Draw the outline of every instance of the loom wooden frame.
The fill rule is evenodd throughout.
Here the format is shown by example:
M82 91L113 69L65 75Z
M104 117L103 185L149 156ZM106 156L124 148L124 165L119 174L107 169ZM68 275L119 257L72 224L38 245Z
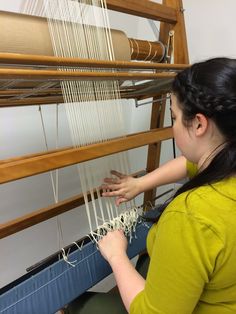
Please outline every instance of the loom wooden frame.
M166 44L169 31L173 29L176 33L178 40L175 44L175 65L161 64L153 64L142 62L141 63L117 61L113 62L105 61L73 59L67 59L54 57L7 54L0 53L0 64L10 64L11 68L4 68L0 69L0 80L6 80L19 78L25 80L40 79L53 79L56 81L63 79L73 80L78 79L94 79L99 73L99 79L146 79L156 79L172 77L176 74L167 71L177 71L183 69L188 66L188 58L186 37L182 7L182 0L163 0L163 4L158 4L147 0L143 1L135 0L107 0L107 7L113 10L161 21L161 40ZM48 152L0 161L0 182L4 183L58 168L122 151L146 145L149 145L147 169L149 172L158 166L160 157L160 144L162 140L166 140L172 138L172 132L171 128L163 128L164 110L164 103L161 101L153 104L150 131L135 134L105 142L78 148L67 148L51 152ZM0 239L14 233L51 218L61 213L76 207L83 203L82 196L80 195L53 205L45 209L39 209L27 215L5 223L0 225ZM31 69L19 69L18 65L41 65L53 67L58 66L88 67L103 68L137 69L141 70L152 69L157 73L134 73L127 72L116 74L108 72L102 74L99 72L69 72L50 69L37 70ZM154 192L146 193L145 198L150 200ZM60 101L62 96L54 97L56 103ZM29 101L20 105L33 105L33 102ZM42 104L45 103L45 99L41 99ZM166 72L156 72L161 70ZM11 105L17 105L17 103Z

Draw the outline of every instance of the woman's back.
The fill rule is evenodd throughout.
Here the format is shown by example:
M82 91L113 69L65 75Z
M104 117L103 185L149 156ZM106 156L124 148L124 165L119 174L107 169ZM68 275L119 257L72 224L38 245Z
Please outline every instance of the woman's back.
M136 313L135 308L146 307L147 313L171 313L218 314L236 313L236 204L236 178L230 178L209 186L204 186L190 192L185 192L174 199L166 209L157 225L153 227L149 234L148 243L148 249L151 261L145 290L139 294L130 308Z

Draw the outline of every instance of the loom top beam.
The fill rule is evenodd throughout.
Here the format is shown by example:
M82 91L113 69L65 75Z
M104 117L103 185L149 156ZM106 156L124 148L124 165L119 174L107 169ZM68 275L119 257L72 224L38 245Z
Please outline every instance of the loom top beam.
M54 53L50 36L50 32L46 18L29 15L0 11L0 37L1 35L0 51L11 53L25 53L25 50L32 54L47 55L53 56ZM165 58L166 48L160 41L151 41L128 38L125 33L119 30L111 29L111 41L112 39L114 58L117 60L130 60L130 59L160 62ZM77 31L82 30L82 23L75 23L71 24L67 23L66 26L69 29L76 27ZM59 33L63 32L63 23L58 20ZM95 32L94 26L90 25L91 29ZM104 32L104 30L101 26L99 31Z
M112 10L146 18L160 21L168 23L175 24L177 21L177 14L176 10L170 7L156 3L153 2L148 0L132 0L128 1L124 0L107 0L107 8Z

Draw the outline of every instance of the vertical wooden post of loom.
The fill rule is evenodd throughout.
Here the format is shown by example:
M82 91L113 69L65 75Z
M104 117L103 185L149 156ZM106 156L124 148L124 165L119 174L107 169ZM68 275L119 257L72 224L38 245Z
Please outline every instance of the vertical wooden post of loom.
M173 41L174 49L174 63L176 64L180 63L184 64L188 64L189 62L186 33L185 26L182 0L163 0L163 4L176 10L177 18L177 22L173 24L161 22L160 25L160 36L159 40L166 45L168 40L169 34L170 31L174 30L174 43ZM153 103L152 108L151 120L150 129L156 128L160 128L164 126L164 119L166 103L166 95L162 95L164 100L155 102ZM148 152L147 161L147 165L146 169L148 173L159 167L160 160L161 146L161 142L149 145ZM154 199L156 195L156 189L148 191L144 194L144 204L150 204L154 205ZM153 98L153 101L162 97L159 96Z

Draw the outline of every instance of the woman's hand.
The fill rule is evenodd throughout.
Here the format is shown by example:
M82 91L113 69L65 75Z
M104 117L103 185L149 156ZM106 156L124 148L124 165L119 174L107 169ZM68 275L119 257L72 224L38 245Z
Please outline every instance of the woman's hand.
M107 261L110 265L112 269L120 294L125 306L128 314L130 307L131 303L138 293L144 289L145 285L145 281L143 277L138 273L129 259L126 253L127 247L127 240L122 230L116 230L107 233L98 243L99 248L102 255Z
M104 181L105 182L101 187L103 190L102 196L107 197L117 196L116 197L116 205L118 206L120 203L128 201L132 199L140 193L142 192L140 178L135 178L131 176L125 175L119 172L113 170L112 169L111 174L116 176L116 178L105 178Z
M102 238L98 243L98 246L103 257L110 263L116 257L121 258L126 256L126 252L128 243L123 231L121 230L115 230L107 233L107 235Z

